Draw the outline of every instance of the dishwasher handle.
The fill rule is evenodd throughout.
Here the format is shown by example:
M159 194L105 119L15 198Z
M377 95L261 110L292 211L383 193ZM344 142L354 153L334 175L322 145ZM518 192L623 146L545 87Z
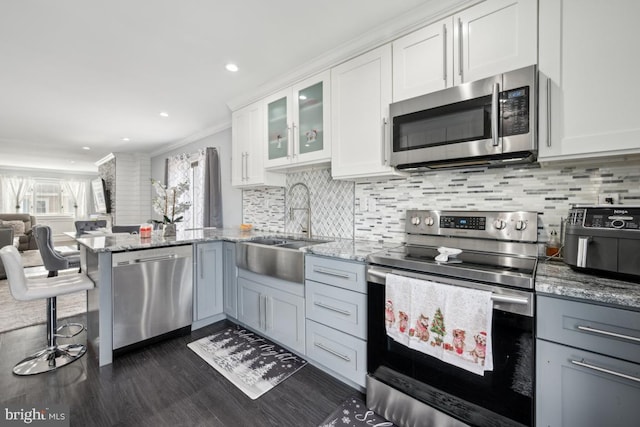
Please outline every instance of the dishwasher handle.
M117 266L123 266L135 264L140 264L150 262L154 262L170 260L174 260L180 258L185 258L185 256L180 256L176 254L169 254L171 255L166 255L151 257L143 257L125 261L121 261L117 263Z

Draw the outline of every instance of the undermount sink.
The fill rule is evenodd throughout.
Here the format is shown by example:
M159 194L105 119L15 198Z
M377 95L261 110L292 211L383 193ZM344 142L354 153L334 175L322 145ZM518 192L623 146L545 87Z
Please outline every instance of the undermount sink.
M288 238L257 238L249 241L239 242L236 247L236 263L237 267L261 274L299 283L304 283L304 253L298 249L322 243L327 243L331 240Z

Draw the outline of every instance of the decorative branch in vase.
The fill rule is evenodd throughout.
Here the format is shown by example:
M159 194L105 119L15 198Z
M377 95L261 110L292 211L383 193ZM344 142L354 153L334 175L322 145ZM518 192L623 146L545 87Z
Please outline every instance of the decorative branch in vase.
M153 200L153 207L154 211L162 216L163 220L153 220L154 223L163 224L163 236L174 236L176 233L176 223L183 220L182 213L186 212L190 207L190 202L181 202L180 197L189 190L189 182L183 182L173 187L169 187L154 179L150 180L157 195Z

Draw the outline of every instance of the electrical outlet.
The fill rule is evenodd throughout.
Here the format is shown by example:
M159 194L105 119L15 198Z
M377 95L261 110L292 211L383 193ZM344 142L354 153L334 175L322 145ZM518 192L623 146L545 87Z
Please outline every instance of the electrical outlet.
M359 200L359 211L362 213L367 212L368 210L367 198L361 197Z
M619 194L617 193L599 193L598 196L598 204L604 205L606 204L610 204L614 205L619 203Z

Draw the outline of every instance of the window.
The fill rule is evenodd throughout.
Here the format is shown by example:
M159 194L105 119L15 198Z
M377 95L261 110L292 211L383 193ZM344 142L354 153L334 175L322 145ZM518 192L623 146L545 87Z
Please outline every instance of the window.
M62 184L62 181L55 179L40 179L36 178L32 187L25 195L21 204L21 212L39 215L44 214L74 214L74 201L72 197Z

